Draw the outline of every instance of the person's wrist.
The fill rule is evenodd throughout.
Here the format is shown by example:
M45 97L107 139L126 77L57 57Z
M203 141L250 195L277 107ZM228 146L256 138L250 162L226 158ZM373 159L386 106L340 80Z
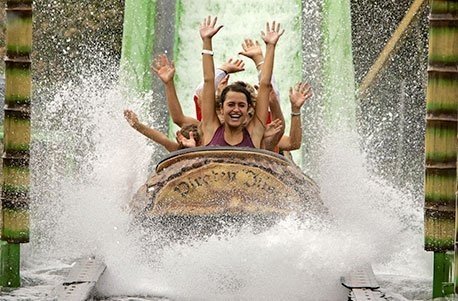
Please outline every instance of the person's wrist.
M221 66L216 69L218 69L224 72L226 75L229 74L228 68L229 70L229 68L224 65Z
M252 58L252 59L256 65L260 62L264 60L264 58L262 54L257 54L259 55L254 55Z
M292 107L291 109L291 113L296 113L296 114L301 112L301 108L299 107Z
M213 56L214 54L213 50L207 49L203 49L201 52L202 55L208 55Z

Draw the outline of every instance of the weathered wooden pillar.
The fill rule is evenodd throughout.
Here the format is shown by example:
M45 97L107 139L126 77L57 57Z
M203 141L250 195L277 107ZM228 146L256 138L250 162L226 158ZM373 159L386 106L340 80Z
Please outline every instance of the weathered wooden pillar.
M456 189L457 133L458 83L458 5L456 1L448 0L430 0L431 7L429 37L428 83L427 88L427 109L425 153L425 250L443 253L456 249L456 228L455 224L456 210ZM438 279L434 278L433 298L444 296L444 284L448 282L453 282L452 279ZM445 260L435 261L435 270L444 270L438 266Z
M29 242L29 194L30 120L31 88L32 79L31 70L32 28L32 0L8 0L6 11L7 16L6 35L5 80L5 104L3 170L2 201L2 229L1 238L3 242L1 249L1 285L8 287L20 287L20 243Z

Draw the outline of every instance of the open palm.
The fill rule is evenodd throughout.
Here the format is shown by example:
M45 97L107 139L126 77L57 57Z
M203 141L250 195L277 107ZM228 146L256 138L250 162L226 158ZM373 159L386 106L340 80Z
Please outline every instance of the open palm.
M266 24L266 32L261 32L262 39L263 39L266 44L271 44L275 45L278 41L280 37L284 32L284 31L285 30L280 28L280 23L277 24L274 20L271 26L268 21Z
M262 49L258 41L253 42L253 40L249 39L245 39L244 44L243 42L242 47L243 51L239 52L239 54L243 55L249 58L253 58L256 56L262 56Z
M244 60L237 59L233 60L231 57L228 61L221 65L220 69L225 71L227 74L240 72L245 70L245 65L243 61Z
M280 119L276 119L270 123L266 126L266 129L263 136L264 139L271 139L282 130L282 122Z
M186 148L189 148L196 147L196 140L195 140L193 132L189 132L189 138L186 138L179 130L176 134L176 138L179 144Z
M313 95L312 92L311 86L307 83L299 83L295 85L295 87L290 89L290 95L289 93L291 105L294 108L301 108L304 103Z
M202 39L211 39L223 26L224 25L220 25L216 27L217 17L216 17L212 20L211 16L206 17L202 23L201 23L199 31Z
M158 76L164 83L170 82L169 81L174 77L175 71L174 63L169 61L166 55L162 54L157 57L154 61L151 67L151 68Z

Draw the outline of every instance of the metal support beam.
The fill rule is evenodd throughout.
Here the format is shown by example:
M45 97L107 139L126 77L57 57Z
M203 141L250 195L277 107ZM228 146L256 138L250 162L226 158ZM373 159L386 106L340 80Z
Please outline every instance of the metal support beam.
M0 271L1 275L0 280L0 286L5 287L19 287L21 282L20 279L20 244L10 243L4 241L0 241Z
M433 299L436 298L444 297L448 294L453 293L453 284L451 281L452 277L451 278L452 259L451 255L447 253L443 252L434 252L434 260L433 283ZM452 290L450 293L450 286Z

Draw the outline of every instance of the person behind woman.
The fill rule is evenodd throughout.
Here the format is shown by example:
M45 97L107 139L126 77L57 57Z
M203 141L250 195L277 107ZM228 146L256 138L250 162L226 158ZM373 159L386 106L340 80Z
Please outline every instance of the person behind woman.
M299 149L301 147L302 139L301 109L305 102L309 101L313 94L310 84L303 82L298 82L295 86L290 88L289 92L289 96L291 107L291 122L290 127L289 136L284 135L279 142L278 145L281 151L290 151Z
M268 125L264 138L263 143L264 148L268 150L274 150L278 149L279 152L296 150L301 147L302 139L302 126L300 117L301 113L301 109L305 102L307 102L313 95L311 87L308 83L302 82L298 82L295 86L290 88L289 92L289 96L291 107L291 119L289 135L282 135L279 140L275 135L274 126ZM275 93L271 93L271 102L278 103Z
M252 104L252 99L249 91L243 83L237 83L229 85L221 92L221 111L224 121L223 125L220 121L215 110L215 94L214 79L215 75L213 58L212 43L212 38L222 27L222 25L216 27L217 18L212 19L210 16L205 18L200 27L200 34L203 42L202 59L203 63L204 83L202 98L202 123L203 145L214 146L232 146L253 147L260 148L266 125L266 120L268 112L268 100L271 84L271 80L273 69L275 46L284 30L280 30L280 25L274 21L271 26L268 22L266 28L266 32L261 32L261 36L266 44L266 50L265 61L262 68L258 95L254 115L250 122L246 123L249 117L248 113L249 109Z

